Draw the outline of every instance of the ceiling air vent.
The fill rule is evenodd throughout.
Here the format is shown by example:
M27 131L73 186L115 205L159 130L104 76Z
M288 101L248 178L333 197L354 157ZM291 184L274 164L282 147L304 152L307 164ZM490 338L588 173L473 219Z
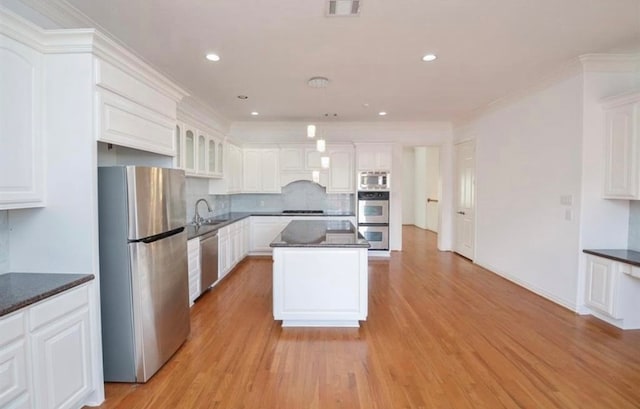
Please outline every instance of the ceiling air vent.
M355 16L359 15L360 9L361 0L328 0L327 16Z

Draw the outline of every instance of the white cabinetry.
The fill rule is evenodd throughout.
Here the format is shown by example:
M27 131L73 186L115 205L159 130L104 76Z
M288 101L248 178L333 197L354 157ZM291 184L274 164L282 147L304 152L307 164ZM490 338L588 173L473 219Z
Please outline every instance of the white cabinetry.
M131 73L126 72L103 60L95 58L96 86L95 98L99 114L96 119L96 138L100 141L156 153L173 156L177 153L174 136L176 123L176 113L177 103L184 94L173 87L167 88L151 86L150 82L134 77Z
M223 160L224 158L222 137L213 131L200 129L186 122L179 122L176 128L176 154L174 165L177 168L184 169L187 176L203 177L210 178L221 178L223 175Z
M604 131L605 141L605 171L604 198L624 199L640 199L640 92L606 99L604 104L605 114L605 127Z
M271 254L272 249L269 245L282 230L287 226L289 222L293 220L293 217L273 216L252 216L250 221L251 225L250 229L251 233L250 238L250 254Z
M81 408L92 391L92 374L90 334L89 297L88 285L83 285L50 298L6 317L0 318L0 407L71 408Z
M43 58L41 54L30 48L0 34L0 191L0 209L11 209L44 206L44 166L42 126L43 120L42 105L43 101Z
M279 149L248 148L243 151L243 191L249 193L280 193L279 172Z
M201 294L201 290L200 286L201 282L200 247L200 242L199 238L194 238L187 241L187 249L188 255L187 259L188 263L189 289L189 302L192 307L196 298Z
M33 407L30 391L27 367L28 367L27 348L27 336L25 332L25 317L23 312L19 312L0 319L0 407Z
M376 171L374 170L390 171L392 167L392 160L393 144L381 144L374 143L370 144L356 144L357 171Z
M246 238L248 237L249 219L243 219L220 229L218 232L219 240L219 279L224 278L247 254Z
M586 290L586 297L585 301L586 305L603 313L614 318L621 318L618 314L618 293L619 269L620 263L607 259L594 256L587 256L587 263Z
M585 289L585 305L598 317L622 329L640 329L640 269L629 264L593 255L587 254Z
M353 158L354 154L352 147L333 147L328 147L328 153L330 158L329 177L326 191L329 193L354 193L354 185L355 175L353 166L354 160Z
M225 143L223 149L222 145L219 145L218 152L219 160L216 164L224 166L224 176L219 179L211 179L209 183L209 194L230 194L242 192L243 158L243 153L241 148L230 143ZM221 164L224 150L224 164Z

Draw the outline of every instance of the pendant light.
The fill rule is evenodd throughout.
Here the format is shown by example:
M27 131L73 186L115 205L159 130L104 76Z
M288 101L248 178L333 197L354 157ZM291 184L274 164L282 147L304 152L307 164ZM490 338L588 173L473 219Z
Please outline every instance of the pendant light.
M316 183L319 183L320 179L320 171L315 170L313 171L312 172L312 181Z
M321 159L321 167L324 169L328 169L330 165L330 160L329 156L323 156L319 159Z
M323 139L317 139L316 143L316 147L318 152L325 152L326 148L326 141Z
M312 124L311 124L307 126L307 137L310 138L314 138L316 135L316 126Z

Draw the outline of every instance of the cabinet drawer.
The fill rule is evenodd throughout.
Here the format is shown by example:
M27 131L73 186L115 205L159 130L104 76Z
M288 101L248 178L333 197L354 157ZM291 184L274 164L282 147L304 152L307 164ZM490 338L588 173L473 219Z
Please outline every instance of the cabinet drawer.
M35 330L44 325L58 318L66 315L75 310L88 305L89 299L88 286L84 285L62 293L35 306L30 311L29 327L31 331Z
M2 318L0 320L0 348L4 345L8 344L15 340L24 336L25 335L24 320L24 313L19 312Z

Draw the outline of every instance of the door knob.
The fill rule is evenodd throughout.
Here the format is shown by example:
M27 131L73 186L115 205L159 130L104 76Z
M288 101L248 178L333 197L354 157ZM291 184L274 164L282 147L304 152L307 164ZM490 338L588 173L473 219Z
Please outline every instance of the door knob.
M465 212L462 211L458 211L457 214L464 215L465 215Z

